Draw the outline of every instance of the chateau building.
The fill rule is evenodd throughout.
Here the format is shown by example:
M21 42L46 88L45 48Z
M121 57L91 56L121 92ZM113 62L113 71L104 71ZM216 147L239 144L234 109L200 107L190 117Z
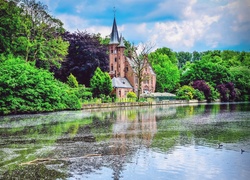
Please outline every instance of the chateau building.
M112 79L113 93L115 93L117 98L118 97L122 98L126 97L127 93L131 91L137 93L138 87L138 79L136 75L135 71L133 67L133 60L128 57L127 58L124 54L125 47L122 35L119 36L115 16L114 18L111 35L110 37L109 50L109 65L110 71L109 73ZM141 87L141 93L151 93L155 92L156 79L156 75L153 70L149 63L147 63L147 64L143 71L143 76L147 78L142 82Z

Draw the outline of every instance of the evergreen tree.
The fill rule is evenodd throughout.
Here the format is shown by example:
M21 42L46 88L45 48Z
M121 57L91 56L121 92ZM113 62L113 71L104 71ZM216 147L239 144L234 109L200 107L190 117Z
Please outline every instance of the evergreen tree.
M72 88L78 88L78 83L75 76L71 74L70 75L68 78L67 84Z
M90 82L90 86L92 89L93 97L101 97L101 95L110 95L110 94L112 90L112 84L111 79L108 73L104 72L103 73L99 67L98 66L94 73L94 75L91 79Z

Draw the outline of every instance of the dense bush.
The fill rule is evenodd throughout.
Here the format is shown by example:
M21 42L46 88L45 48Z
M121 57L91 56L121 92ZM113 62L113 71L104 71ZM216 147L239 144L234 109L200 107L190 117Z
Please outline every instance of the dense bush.
M208 83L206 84L209 86L211 94L210 95L208 99L208 101L212 101L216 100L220 98L220 94L217 89L216 89L211 85Z
M69 86L65 84L54 79L53 74L45 70L35 68L35 67L21 59L20 58L8 57L8 60L4 60L0 65L0 114L19 113L25 113L46 111L50 111L68 109L81 109L81 104L78 97L73 93L70 92Z
M133 92L131 91L127 93L127 98L137 98L136 94Z
M246 101L250 101L250 80L249 82L250 76L250 69L246 66L240 66L236 67L232 67L231 66L230 71L233 76L234 77L233 82L235 86L238 90L238 93L236 93L241 95L239 96L237 96L237 100Z
M183 86L178 90L176 95L176 99L186 100L190 100L194 98L195 91L193 87L185 85Z
M198 90L199 89L195 89L194 94L194 99L196 99L200 101L205 100L206 99L204 93L203 92Z

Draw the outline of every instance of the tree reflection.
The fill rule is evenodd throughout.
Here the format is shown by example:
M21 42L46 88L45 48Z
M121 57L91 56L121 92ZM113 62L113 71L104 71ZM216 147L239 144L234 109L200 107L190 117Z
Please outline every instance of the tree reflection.
M27 172L31 171L33 176L43 170L45 176L49 179L62 179L69 176L89 174L100 170L104 167L113 171L113 179L121 179L127 163L131 162L140 149L151 149L158 152L167 152L173 150L179 145L185 146L186 145L204 143L209 144L217 144L219 142L235 142L250 138L248 105L230 104L212 104L173 106L163 106L141 107L109 109L74 112L50 114L38 116L39 115L31 116L25 120L25 118L13 118L0 121L1 129L0 127L1 145L0 151L1 159L0 168L5 170L4 177L17 178L22 174L16 172L22 170ZM39 158L45 158L57 160L52 162L37 164L37 166L19 166L21 163L33 160Z

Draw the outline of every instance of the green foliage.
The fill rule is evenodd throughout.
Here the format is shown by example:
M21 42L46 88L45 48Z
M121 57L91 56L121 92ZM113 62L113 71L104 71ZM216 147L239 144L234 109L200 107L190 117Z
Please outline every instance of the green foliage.
M229 71L225 66L212 62L206 60L206 59L202 59L204 60L197 61L191 64L189 68L186 68L186 70L182 72L181 77L181 84L188 84L193 81L198 80L204 80L209 83L213 85L213 86L224 83L225 82L230 82L231 79L231 75Z
M208 101L212 101L216 100L220 98L220 94L217 89L216 89L211 85L208 83L206 84L209 86L210 90L210 98L209 96Z
M20 28L21 20L19 15L21 11L21 9L17 7L15 3L13 2L9 2L2 0L0 0L0 53L10 53L10 52L12 48L12 41L16 39L15 38L17 34L16 29L18 29Z
M241 94L239 95L237 100L245 101L249 101L250 99L250 69L246 66L239 66L237 67L232 67L231 66L230 71L233 77L233 82L238 90L239 91L238 94Z
M192 54L190 52L186 52L180 51L182 52L177 52L176 55L178 62L178 68L182 68L186 63L187 62L191 62L192 58Z
M234 85L235 83L236 100L249 100L249 93L250 95L249 86L249 77L250 71L249 73L250 61L250 52L242 52L227 50L223 51L216 50L212 51L207 51L200 53L197 52L193 53L193 63L189 62L185 64L181 70L181 84L184 85L189 84L197 80L203 80L210 84L210 89L213 89L211 93L208 98L209 101L211 101L219 98L219 92L213 87L218 87L218 85L227 83L232 81Z
M108 36L104 37L106 38L101 37L101 34L99 33L95 35L98 40L99 40L100 44L104 45L108 45L110 41L110 37Z
M110 77L108 73L106 72L102 72L100 68L98 67L95 71L94 75L91 79L90 82L90 86L92 89L93 97L99 97L102 95L100 94L106 95L106 96L110 94L112 90L112 82Z
M103 103L108 103L112 102L112 97L111 97L108 95L101 94L100 96L102 104Z
M157 53L164 55L167 55L168 56L170 61L171 61L172 64L177 65L178 61L176 57L176 55L170 48L164 47L163 48L159 48L154 52Z
M81 104L79 100L75 94L70 92L70 88L66 85L54 79L53 74L52 74L45 70L37 69L28 63L23 60L19 58L9 57L9 59L1 63L0 70L0 114L19 113L25 113L47 111L51 111L67 109L81 109Z
M79 85L79 87L77 89L77 93L76 94L78 97L79 98L83 100L88 100L92 98L92 93L90 88L87 88L83 85Z
M180 74L177 65L173 64L170 60L168 56L166 54L162 54L155 52L149 54L149 61L151 64L157 76L156 77L156 91L159 92L164 92L168 91L169 92L173 92L176 88L178 85L180 81Z
M13 54L21 57L27 61L46 61L50 64L54 64L58 65L58 62L62 60L67 54L68 46L69 46L68 42L62 40L61 35L64 31L62 22L60 20L56 19L49 15L47 6L43 5L41 2L37 2L33 0L9 1L0 0L0 43L0 53Z
M194 94L194 99L201 100L199 101L205 100L205 96L203 92L198 90L199 89L195 89Z
M195 90L194 88L190 86L185 85L183 86L179 89L178 90L176 95L176 99L185 100L191 100L193 99L195 94Z
M72 88L77 88L79 86L75 76L71 73L68 78L67 84Z
M127 98L137 98L136 94L133 92L131 91L127 93Z
M90 88L86 88L85 86L80 84L78 87L74 88L70 88L70 92L76 95L78 99L82 100L80 101L82 102L89 101L92 97L92 93Z

